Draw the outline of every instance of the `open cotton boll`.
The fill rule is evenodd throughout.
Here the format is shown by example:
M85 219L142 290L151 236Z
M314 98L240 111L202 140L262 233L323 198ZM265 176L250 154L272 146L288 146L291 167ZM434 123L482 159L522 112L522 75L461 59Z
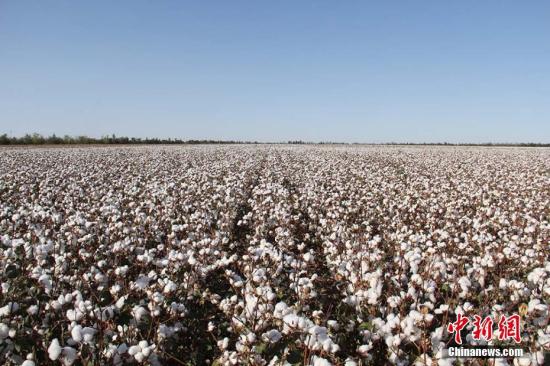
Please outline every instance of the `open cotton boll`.
M532 361L530 357L525 356L520 358L517 357L513 359L513 365L516 366L529 366L533 365Z
M128 354L133 356L139 352L141 351L141 350L140 346L136 345L132 346L128 349Z
M0 341L1 341L7 338L9 334L9 328L6 324L2 323L0 323Z
M125 303L127 296L122 296L116 301L115 306L118 309L122 309Z
M62 360L63 365L68 366L72 365L76 360L77 358L77 350L71 347L63 347L62 352L62 357L61 362Z
M331 362L324 358L317 356L313 356L311 365L314 366L331 366L332 364Z
M229 338L225 337L223 340L219 340L217 343L218 347L222 350L226 350L229 344Z
M84 316L83 312L79 309L68 309L66 313L66 316L68 320L73 321L80 321L83 317Z
M76 325L71 331L71 335L73 340L76 342L81 342L82 340L82 326L78 325Z
M262 339L265 341L272 343L276 343L282 338L282 334L277 330L276 329L272 329L262 334Z
M134 306L132 313L136 321L141 321L149 314L148 312L144 307L140 306L136 306L135 308Z
M48 355L50 359L50 360L55 361L60 355L62 351L62 349L57 338L56 338L54 339L53 339L48 348Z
M0 309L0 317L8 316L9 315L18 311L19 309L19 304L16 302L8 302L7 305L6 305L1 308Z

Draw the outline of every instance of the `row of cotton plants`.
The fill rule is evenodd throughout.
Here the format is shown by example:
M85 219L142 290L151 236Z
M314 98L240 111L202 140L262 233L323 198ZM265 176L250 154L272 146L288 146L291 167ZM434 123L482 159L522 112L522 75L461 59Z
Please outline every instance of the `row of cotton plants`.
M494 340L473 339L473 321L461 331L464 345L518 345L510 340L499 340L498 318L521 313L520 346L526 350L525 357L486 360L491 365L535 365L544 363L544 353L550 351L550 149L504 148L313 146L262 145L258 146L18 148L0 150L0 363L18 365L150 364L155 365L428 365L479 364L482 360L446 358L445 350L457 342L448 326L460 314L470 318L491 316L495 321Z

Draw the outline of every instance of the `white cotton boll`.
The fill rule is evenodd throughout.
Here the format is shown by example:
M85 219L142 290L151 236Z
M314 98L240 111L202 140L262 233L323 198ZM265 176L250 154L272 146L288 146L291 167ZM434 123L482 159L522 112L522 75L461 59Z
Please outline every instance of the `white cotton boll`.
M6 324L2 323L0 323L0 341L8 337L9 332L9 328Z
M65 297L63 295L59 295L58 300L57 298L57 302L61 305L64 305L66 301L65 302Z
M26 360L20 365L23 366L35 366L35 362L31 360Z
M458 280L459 286L460 286L462 291L459 295L462 297L464 297L468 294L471 283L469 279L467 277L463 276Z
M18 303L14 302L8 302L4 307L0 308L0 317L7 316L18 311L19 307Z
M348 359L345 360L344 366L356 366L358 365L356 361L353 360L348 358Z
M542 346L546 346L550 345L550 333L546 333L541 329L540 328L537 332L537 343Z
M1 308L0 309L0 317L4 317L9 315L10 314L10 310L8 306L7 305Z
M81 332L84 342L89 343L91 343L96 332L97 331L93 328L89 327L86 327L82 328Z
M170 281L164 286L163 292L167 294L168 294L172 292L177 290L177 286L174 282Z
M530 366L532 365L530 357L525 357L517 358L517 357L513 359L513 365L516 366Z
M327 324L331 330L332 328L334 331L338 331L340 327L337 321L335 320L329 320L328 319Z
M112 295L115 295L120 292L122 288L119 284L114 284L116 285L111 286L110 290L109 290Z
M142 275L134 282L132 287L142 290L144 290L148 287L151 280L149 276L146 276Z
M226 337L222 340L217 342L218 347L222 350L226 350L228 346L229 342L229 338Z
M315 356L313 356L312 359L313 363L311 364L314 366L331 366L332 364L327 360L321 357Z
M55 361L60 355L62 351L62 349L57 338L53 339L49 347L48 348L48 355L50 359L50 360Z
M369 352L373 347L372 344L368 343L370 344L364 345L359 346L357 351L358 351L359 354L364 357L368 356Z
M104 274L100 273L96 273L94 277L94 280L99 283L102 283L106 282L108 278Z
M262 334L262 339L270 343L277 343L282 337L281 333L277 330L276 329L272 329Z
M141 349L144 349L148 347L148 342L145 340L143 340L138 343L138 344Z
M126 296L123 296L121 297L116 301L115 306L117 309L122 309L122 308L124 305L126 298Z
M283 317L283 322L289 326L293 328L295 328L297 327L299 322L299 318L297 315L293 314L288 314Z
M434 310L434 313L437 314L441 314L449 310L449 305L447 304L441 304L438 309Z
M68 320L72 321L76 321L76 314L74 309L68 309L66 313L66 316Z
M145 318L148 314L148 312L144 307L140 306L136 306L135 308L134 306L133 313L132 311L134 317L138 322Z
M74 348L70 347L64 347L62 353L62 362L65 366L69 366L73 364L75 361L77 357L77 352Z
M433 366L437 364L435 363L434 363L430 356L424 353L417 357L417 358L413 364L413 366Z
M330 352L332 343L332 341L328 338L322 342L322 347L325 352Z
M131 346L128 350L128 354L132 356L136 355L137 353L141 352L141 348L139 346L135 345L133 346Z
M257 283L258 283L262 282L265 278L265 270L262 268L258 269L253 272L252 280Z
M543 351L536 351L532 356L534 363L540 365L544 364L545 354Z
M155 303L160 303L164 301L164 296L161 294L157 292L153 294L152 299Z
M127 347L126 343L124 343L120 344L117 348L117 353L119 354L123 354L127 352L128 350L128 345Z
M71 335L73 340L76 342L81 342L82 340L82 328L80 325L76 325L71 331Z
M394 339L394 336L392 335L388 335L387 337L386 335L385 342L389 349L390 348L393 346Z
M274 292L270 291L267 295L267 297L266 295L268 301L271 301L275 300L276 296L276 294Z
M541 304L540 300L538 299L532 299L528 304L528 310L526 310L530 313L537 311L542 312L546 312L548 308L549 307L545 304Z
M143 353L139 352L134 355L135 360L139 363L143 362L145 359L145 355Z
M47 274L43 274L39 277L38 282L45 288L45 292L48 293L50 292L52 288L52 284L50 276L46 275Z
M37 314L38 310L38 306L36 305L32 305L28 307L27 312L29 315L33 315Z
M465 302L463 305L463 310L466 312L468 312L474 308L473 304L472 304L469 302Z
M101 310L99 315L95 315L102 320L108 320L114 317L114 311L112 306L107 306L109 307L106 307ZM96 309L96 311L97 311L101 309Z
M281 319L290 312L290 311L286 303L282 302L280 302L276 304L274 311L273 316L278 319Z
M251 344L255 342L256 340L256 335L253 333L251 332L247 334L246 338L248 343Z

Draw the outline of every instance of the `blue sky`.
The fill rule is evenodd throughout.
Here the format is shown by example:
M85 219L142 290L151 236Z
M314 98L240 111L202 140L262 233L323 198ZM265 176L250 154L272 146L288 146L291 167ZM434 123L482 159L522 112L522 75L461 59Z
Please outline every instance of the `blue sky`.
M136 136L284 141L291 139L315 141L384 142L394 141L427 142L447 141L452 142L550 142L550 2L546 1L236 1L4 1L0 1L0 131L18 135L30 132L99 136L109 134Z

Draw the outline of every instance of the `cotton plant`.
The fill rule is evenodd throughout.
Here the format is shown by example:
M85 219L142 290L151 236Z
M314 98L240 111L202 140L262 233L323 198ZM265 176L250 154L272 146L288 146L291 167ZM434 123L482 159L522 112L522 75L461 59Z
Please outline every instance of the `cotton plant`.
M550 224L548 220L550 152L546 149L349 146L167 146L7 149L0 151L0 355L2 363L29 366L44 364L133 364L292 365L449 365L454 361L442 356L452 340L446 326L460 314L499 317L522 311L522 345L530 350L529 357L491 361L503 365L542 365L544 352L550 350L549 302L550 290ZM468 344L481 344L469 335L463 339Z

